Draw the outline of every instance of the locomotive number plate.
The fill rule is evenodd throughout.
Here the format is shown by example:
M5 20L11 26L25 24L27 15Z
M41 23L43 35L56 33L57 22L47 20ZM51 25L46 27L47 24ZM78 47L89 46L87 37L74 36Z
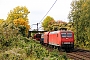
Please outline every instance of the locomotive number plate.
M70 44L70 42L64 42L64 44Z

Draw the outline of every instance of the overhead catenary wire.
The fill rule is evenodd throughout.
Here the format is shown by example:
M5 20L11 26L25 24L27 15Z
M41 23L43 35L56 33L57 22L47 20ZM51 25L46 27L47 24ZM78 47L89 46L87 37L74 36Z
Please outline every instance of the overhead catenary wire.
M41 20L39 23L41 22L50 11L53 7L57 1L58 0L55 0L55 2L53 4L50 8L45 15Z
M31 24L33 25L37 25L40 24L45 17L50 11L53 7L57 1L58 0L55 0L55 2L53 4L44 16L39 23L35 24ZM38 25L37 27L37 32L38 30ZM40 28L39 27L39 29L40 29Z

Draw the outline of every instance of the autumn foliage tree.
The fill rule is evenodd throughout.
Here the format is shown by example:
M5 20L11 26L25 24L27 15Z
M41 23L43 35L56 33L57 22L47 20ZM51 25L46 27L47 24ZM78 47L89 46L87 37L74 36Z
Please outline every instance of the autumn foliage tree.
M60 30L60 28L67 28L67 23L61 20L57 20L59 21L56 21L48 26L50 27L48 28L52 27L52 29L53 31Z
M26 22L23 18L21 18L13 20L14 25L18 28L19 28L19 30L24 37L27 33L28 35L28 30L30 29L30 25L29 27L27 20Z
M83 47L89 47L90 45L90 32L89 34L90 30L90 0L74 0L71 4L71 12L69 13L69 17L70 21L73 25L76 39L76 42Z
M12 21L19 18L23 18L24 20L28 22L28 15L30 12L28 10L25 6L19 6L15 7L12 11L11 9L6 20L8 24L9 23L10 23L14 22Z
M20 33L24 36L26 36L28 33L28 31L30 27L28 19L28 14L30 13L26 7L24 6L19 6L15 7L12 11L11 9L8 15L6 20L0 19L0 23L1 25L0 26L3 28L8 28L13 29L17 28L19 30L19 34Z
M42 26L44 30L49 31L49 28L48 28L50 24L52 24L53 21L54 23L54 19L52 17L48 16L47 16L42 23Z

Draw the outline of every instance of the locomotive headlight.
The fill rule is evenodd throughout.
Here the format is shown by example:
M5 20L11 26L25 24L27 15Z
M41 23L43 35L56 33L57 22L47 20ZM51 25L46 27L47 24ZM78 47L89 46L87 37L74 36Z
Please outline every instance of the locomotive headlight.
M70 42L70 44L73 44L73 42Z
M61 43L64 44L64 42Z

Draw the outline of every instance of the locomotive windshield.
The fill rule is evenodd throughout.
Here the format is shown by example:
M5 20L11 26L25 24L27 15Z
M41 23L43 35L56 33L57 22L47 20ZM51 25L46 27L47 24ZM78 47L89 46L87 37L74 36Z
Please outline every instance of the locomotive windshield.
M72 33L61 33L61 37L72 37Z
M66 33L61 33L62 38L63 37L66 37Z
M67 33L67 37L72 37L72 33Z

